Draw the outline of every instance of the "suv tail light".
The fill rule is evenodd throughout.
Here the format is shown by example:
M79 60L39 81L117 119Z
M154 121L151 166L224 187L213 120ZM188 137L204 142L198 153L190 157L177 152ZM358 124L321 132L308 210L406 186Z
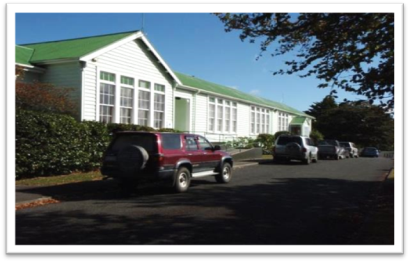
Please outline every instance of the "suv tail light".
M276 151L275 152L276 148L274 145L272 148L272 152L275 153Z
M305 153L307 152L307 149L306 148L302 148L302 152Z
M164 155L160 153L156 155L156 159L158 162L159 166L162 166L163 164L164 159Z

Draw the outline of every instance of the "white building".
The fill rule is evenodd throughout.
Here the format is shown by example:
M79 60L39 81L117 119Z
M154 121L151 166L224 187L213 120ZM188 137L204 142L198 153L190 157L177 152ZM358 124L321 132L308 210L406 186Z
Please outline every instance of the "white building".
M79 105L80 119L107 122L126 123L150 126L156 128L173 128L183 131L205 135L212 141L220 141L240 137L255 137L261 133L273 134L279 131L290 131L306 136L310 134L313 117L283 104L252 95L227 87L173 71L161 57L143 34L138 31L121 33L16 46L16 66L22 66L26 72L23 82L35 80L54 84L59 87L68 87L76 89L73 96L80 101Z

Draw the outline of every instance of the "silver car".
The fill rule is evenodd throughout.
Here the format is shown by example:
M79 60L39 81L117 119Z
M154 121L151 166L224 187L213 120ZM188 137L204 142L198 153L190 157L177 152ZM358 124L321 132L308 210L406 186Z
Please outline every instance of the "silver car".
M345 148L345 150L349 152L348 156L352 158L354 157L355 158L359 157L359 154L358 149L354 143L350 142L339 142L340 145Z
M293 135L282 135L277 138L274 146L272 151L273 155L273 159L275 162L283 160L289 161L292 160L297 160L301 161L305 164L309 164L313 161L314 162L318 162L318 149L310 138L301 136Z

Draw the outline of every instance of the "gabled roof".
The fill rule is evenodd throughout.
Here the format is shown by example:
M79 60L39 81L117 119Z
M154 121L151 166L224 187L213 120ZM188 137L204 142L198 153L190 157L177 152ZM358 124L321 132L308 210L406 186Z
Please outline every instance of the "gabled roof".
M66 59L72 59L79 58L90 53L107 46L128 36L136 33L140 31L131 31L129 32L124 32L120 33L103 35L88 37L72 39L38 43L28 44L21 45L24 47L27 47L35 50L30 62L34 63L47 60ZM17 51L16 54L17 57Z
M296 117L294 117L290 123L290 125L301 125L306 121L306 117L298 116Z
M216 94L224 95L242 100L248 101L254 104L268 107L295 114L301 116L312 117L304 113L286 105L281 103L266 99L253 95L245 93L236 89L231 88L204 80L191 76L186 75L181 73L175 72L175 74L181 81L184 86L196 88L202 90Z
M30 62L30 60L33 54L34 50L30 48L20 46L16 46L15 48L16 56L16 62L17 64L26 65L31 65Z

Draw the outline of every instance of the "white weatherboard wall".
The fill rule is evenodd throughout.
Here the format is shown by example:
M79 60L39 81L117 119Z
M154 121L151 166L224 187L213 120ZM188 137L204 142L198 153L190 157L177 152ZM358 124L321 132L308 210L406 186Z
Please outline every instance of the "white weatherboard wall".
M208 96L204 94L198 93L200 94L194 94L194 120L193 118L194 123L194 127L193 131L199 134L200 134L204 135L207 131L208 115Z
M238 129L237 136L240 137L249 137L251 136L250 131L250 106L246 104L241 103L237 103L237 131Z
M85 120L99 120L97 100L99 95L98 78L99 80L98 72L103 71L120 75L134 78L135 88L137 88L139 80L149 81L153 90L154 84L160 84L165 86L165 116L164 127L173 127L173 113L172 80L166 76L157 60L145 47L139 40L131 41L117 48L107 52L87 62L83 75L84 83L84 111L83 115ZM134 114L137 114L137 108L134 108ZM138 98L136 91L134 98Z
M79 62L73 62L67 63L56 64L44 66L45 70L44 74L40 74L40 81L44 83L50 83L60 88L72 88L71 97L75 100L79 102L78 104L79 108L81 105L80 100L81 102L81 66Z
M39 81L41 75L42 75L41 73L37 73L26 71L25 70L23 77L20 76L17 78L19 82L28 83L32 83L34 81Z

